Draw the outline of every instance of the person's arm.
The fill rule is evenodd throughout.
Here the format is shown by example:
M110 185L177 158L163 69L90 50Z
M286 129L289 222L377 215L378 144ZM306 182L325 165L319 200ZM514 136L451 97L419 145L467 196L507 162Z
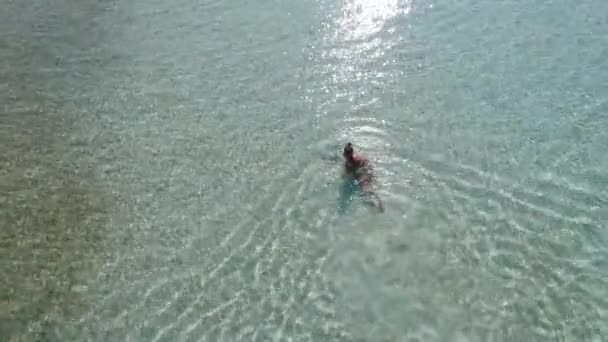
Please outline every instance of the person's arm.
M369 160L365 158L362 158L360 162L360 166L358 167L356 172L357 176L369 177L372 174L373 170L373 166Z

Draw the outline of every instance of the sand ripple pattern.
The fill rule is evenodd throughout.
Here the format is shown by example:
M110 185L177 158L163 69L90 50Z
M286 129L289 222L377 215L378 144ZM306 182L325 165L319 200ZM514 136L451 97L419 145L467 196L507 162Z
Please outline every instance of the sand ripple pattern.
M89 329L93 339L164 341L236 340L249 341L283 340L287 337L298 340L332 340L350 338L335 308L336 291L325 272L325 266L332 253L331 228L338 218L336 208L317 199L328 196L336 197L335 164L319 159L303 164L301 160L275 161L278 166L273 172L272 182L252 182L236 195L242 205L238 210L217 207L201 217L198 223L183 221L185 226L199 226L198 230L188 230L189 235L173 237L167 244L152 241L152 235L136 253L128 251L107 267L100 279L117 285L103 294L94 308L82 318L78 325ZM285 135L292 130L298 131L299 126L285 129ZM227 232L215 227L232 227ZM173 234L186 234L177 228ZM143 224L153 224L142 217ZM109 282L104 277L119 278Z
M184 2L116 2L119 25L105 44L110 62L92 80L79 103L63 98L78 116L81 154L94 177L107 186L125 215L108 218L113 244L100 252L102 266L89 286L92 306L58 331L48 331L48 340L141 341L548 341L598 341L608 336L608 199L605 150L606 98L591 79L606 79L605 49L595 52L587 47L602 39L579 30L575 40L558 29L582 30L599 11L584 2L561 18L555 2L437 1L323 1L298 3L286 23L278 3ZM383 215L366 206L341 179L340 149L349 140L375 163L378 192L387 202ZM42 314L23 335L34 341L33 327L45 325ZM536 27L528 27L545 11L555 11ZM580 51L574 68L565 70L573 51Z
M355 230L356 237L342 237L334 241L341 255L333 259L329 267L350 322L357 319L357 313L368 312L372 324L349 328L353 335L375 339L396 336L435 340L455 334L462 337L482 340L557 339L594 339L605 334L604 322L608 306L604 289L608 273L605 267L608 239L603 226L608 217L603 209L608 203L608 194L588 186L584 179L572 175L542 171L524 179L510 168L492 164L489 150L481 149L462 154L453 147L440 151L442 137L431 143L432 134L414 133L405 144L398 136L408 130L403 121L377 120L373 104L360 106L346 115L326 116L319 130L318 150L337 150L344 141L355 141L360 149L372 159L379 177L378 190L388 204L385 218L362 219L364 230ZM527 152L525 145L521 151L511 151L516 157ZM456 312L466 316L462 319L451 318ZM393 302L401 302L404 306L392 307ZM436 149L434 153L421 152ZM576 153L566 153L566 158Z

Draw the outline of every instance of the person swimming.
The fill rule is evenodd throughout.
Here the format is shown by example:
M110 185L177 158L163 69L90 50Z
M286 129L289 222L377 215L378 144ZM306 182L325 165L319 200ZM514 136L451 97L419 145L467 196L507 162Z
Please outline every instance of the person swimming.
M353 144L348 141L343 150L343 155L345 162L344 166L347 175L352 176L359 189L365 194L375 198L377 202L376 204L381 211L384 211L384 207L383 202L379 195L372 189L373 175L373 167L371 163L367 158L360 154L355 154L354 151Z

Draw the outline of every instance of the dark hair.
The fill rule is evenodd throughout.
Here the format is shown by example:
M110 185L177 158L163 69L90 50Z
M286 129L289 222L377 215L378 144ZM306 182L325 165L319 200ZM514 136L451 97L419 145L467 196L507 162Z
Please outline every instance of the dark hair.
M343 151L343 155L350 155L354 152L353 148L352 143L350 143L350 142L346 144Z

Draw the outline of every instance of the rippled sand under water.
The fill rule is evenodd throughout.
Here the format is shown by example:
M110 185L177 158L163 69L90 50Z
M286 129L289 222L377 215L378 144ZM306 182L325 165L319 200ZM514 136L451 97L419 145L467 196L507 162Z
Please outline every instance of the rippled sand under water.
M326 0L298 2L86 1L4 2L0 19L0 79L0 256L0 340L51 341L495 341L601 341L608 333L608 273L606 119L608 92L601 80L607 79L605 2L396 1ZM341 178L340 149L350 140L375 162L378 178L377 189L388 207L383 215L367 206Z

